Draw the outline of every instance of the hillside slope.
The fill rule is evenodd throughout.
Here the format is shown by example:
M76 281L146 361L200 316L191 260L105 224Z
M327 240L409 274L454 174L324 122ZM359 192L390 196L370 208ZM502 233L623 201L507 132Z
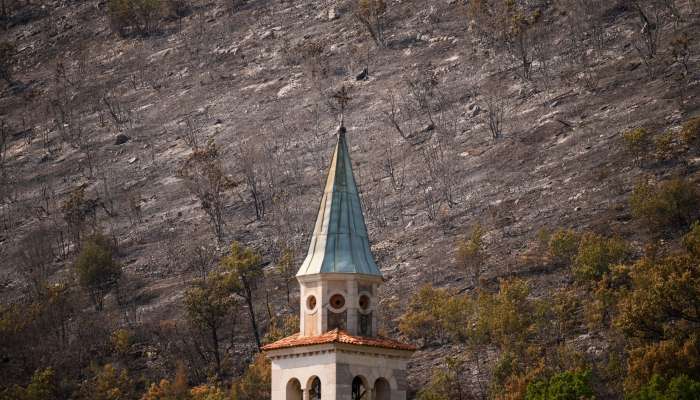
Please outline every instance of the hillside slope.
M484 228L488 257L481 274L486 288L497 289L499 279L516 276L529 279L536 297L571 283L571 273L531 256L539 230L565 228L619 236L631 242L639 253L647 233L631 218L627 198L639 178L681 176L696 184L700 178L700 150L691 147L662 160L649 156L637 162L625 146L622 133L641 126L654 133L676 132L685 121L699 114L699 12L683 2L684 18L664 27L653 77L635 47L640 20L630 2L608 2L594 17L602 33L599 45L592 34L575 35L581 23L569 2L527 2L526 10L541 10L538 35L532 45L532 76L526 80L507 48L492 47L461 1L387 1L386 48L378 48L352 13L352 1L252 0L239 4L204 0L193 2L184 16L164 18L155 34L118 36L110 27L106 2L48 1L17 6L0 38L14 46L12 82L0 85L0 117L7 133L0 198L0 293L4 303L22 302L29 288L15 255L49 226L51 240L65 251L54 259L52 281L70 281L75 229L66 216L66 201L81 190L88 208L81 229L102 231L115 238L131 295L133 315L124 318L114 296L106 298L113 330L130 322L147 326L182 318L182 294L196 276L184 263L188 248L211 244L221 256L233 239L262 252L270 278L256 293L263 332L268 329L269 316L289 314L297 305L287 306L284 281L274 272L284 248L293 248L297 267L305 254L338 121L332 94L345 84L352 97L344 116L374 254L385 278L383 297L387 318L382 327L389 336L399 336L396 320L413 292L426 283L466 291L474 289L454 261L456 242L478 223ZM224 234L219 245L207 216L183 178L183 168L195 144L202 149L210 139L217 145L224 169L234 183L223 204ZM410 370L409 383L418 389L451 348L429 345L417 353ZM235 375L249 359L254 345L243 328L232 351ZM682 31L689 37L687 70L673 56L671 42ZM489 111L502 109L502 134L495 139L489 129ZM140 366L150 377L169 373L156 357ZM13 374L13 380L26 383L27 374ZM367 67L367 80L355 78Z

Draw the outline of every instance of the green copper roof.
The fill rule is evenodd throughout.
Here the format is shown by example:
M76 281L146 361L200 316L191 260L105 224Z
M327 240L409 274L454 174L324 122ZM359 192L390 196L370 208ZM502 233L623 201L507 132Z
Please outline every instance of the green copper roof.
M344 273L382 276L373 259L359 196L354 176L345 135L345 128L341 125L338 132L338 139L329 171L315 226L306 258L296 276L310 275L322 273Z

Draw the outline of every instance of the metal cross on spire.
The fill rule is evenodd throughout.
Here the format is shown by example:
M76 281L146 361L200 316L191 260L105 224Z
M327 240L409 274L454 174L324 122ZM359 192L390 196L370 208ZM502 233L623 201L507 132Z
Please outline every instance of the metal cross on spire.
M332 97L336 100L339 106L340 110L340 126L343 127L344 125L344 111L347 104L352 99L349 94L344 84L339 91L335 93Z

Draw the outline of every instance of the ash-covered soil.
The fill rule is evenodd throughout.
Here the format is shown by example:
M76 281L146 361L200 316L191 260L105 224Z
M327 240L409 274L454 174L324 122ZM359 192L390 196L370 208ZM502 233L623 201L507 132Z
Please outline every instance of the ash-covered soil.
M345 84L352 98L345 113L356 178L362 190L366 219L375 256L386 278L382 296L387 316L384 329L389 336L400 337L395 320L415 290L426 283L468 290L473 289L454 262L455 242L478 223L485 227L488 259L482 278L493 288L502 277L519 276L531 279L535 295L548 293L570 281L570 273L528 258L540 229L570 228L616 234L638 244L644 231L632 221L626 199L637 180L644 176L700 178L700 153L695 148L669 160L636 162L623 145L622 131L641 126L658 133L679 128L683 121L698 114L698 13L682 21L679 28L690 35L689 75L683 77L679 65L664 61L655 77L650 77L632 42L639 22L633 10L611 4L604 21L605 43L585 69L567 55L571 40L567 10L557 2L542 2L547 26L548 66L535 63L531 79L523 79L517 62L485 45L459 1L391 1L386 24L386 48L378 48L352 15L350 1L249 1L233 11L226 2L196 1L187 16L164 21L158 34L120 38L109 27L105 2L48 1L24 6L28 16L0 33L0 40L14 43L13 85L0 83L0 116L10 133L5 159L6 178L0 191L0 294L6 303L18 298L27 288L11 257L38 225L66 226L61 206L78 187L95 203L95 226L118 239L120 259L127 277L137 283L139 320L149 322L180 318L182 294L195 275L177 261L178 251L195 243L217 243L207 217L177 172L190 154L192 136L201 145L212 139L219 147L225 170L237 185L227 194L224 208L225 234L220 254L233 239L258 249L270 263L267 286L275 314L295 312L286 305L284 284L272 273L284 242L295 248L297 264L304 258L339 117L330 95ZM408 371L411 385L418 388L451 349L429 346L417 353ZM489 103L496 98L504 107L502 137L493 138L488 126ZM414 109L416 84L425 83L429 113ZM249 178L253 175L266 210L257 219ZM70 278L70 254L56 262L55 280ZM265 319L264 289L259 287L259 314ZM81 140L73 145L63 138L80 129ZM659 46L668 55L671 27ZM404 136L391 123L392 103ZM308 49L313 42L321 49L318 55ZM366 65L367 80L356 79ZM116 144L119 134L128 136L123 144Z

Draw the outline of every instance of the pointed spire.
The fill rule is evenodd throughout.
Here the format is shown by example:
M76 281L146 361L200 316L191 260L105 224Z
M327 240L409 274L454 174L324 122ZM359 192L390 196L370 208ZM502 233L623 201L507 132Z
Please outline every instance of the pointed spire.
M322 273L345 273L381 276L379 269L374 261L370 246L359 195L354 177L346 139L346 130L341 121L338 131L338 138L329 170L316 222L307 256L299 270L297 276L310 275Z

